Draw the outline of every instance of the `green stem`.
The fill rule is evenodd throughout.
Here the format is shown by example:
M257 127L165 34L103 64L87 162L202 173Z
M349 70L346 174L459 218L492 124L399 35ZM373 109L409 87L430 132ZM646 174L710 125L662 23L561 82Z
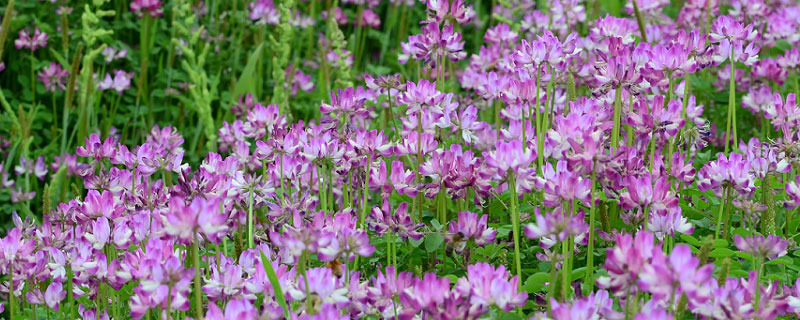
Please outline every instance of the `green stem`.
M728 154L731 135L733 136L733 149L736 149L737 134L736 133L735 104L736 97L735 88L735 72L734 49L732 45L731 50L731 54L729 58L730 64L729 94L728 115L727 126L726 124L727 132L725 138L725 153Z
M368 203L369 199L369 181L370 177L371 161L372 156L371 154L367 156L366 171L366 180L364 181L363 192L363 208L360 216L358 221L359 227L363 229L365 222L365 218L368 213L369 207Z
M35 59L34 52L32 49L30 52L31 66L31 70L30 74L31 76L31 87L32 101L31 105L33 108L36 104L36 86L35 79L36 81L35 72Z
M593 164L592 176L591 201L589 219L589 233L586 268L586 274L584 282L584 295L586 296L593 291L594 280L593 271L594 234L595 210L595 191L596 169Z
M730 195L730 191L728 187L723 187L723 197L719 211L718 210L717 226L715 230L715 239L717 239L720 233L724 214L725 214L725 208L727 205L729 201Z
M191 247L193 258L193 262L195 271L194 278L194 290L195 310L195 314L198 320L203 318L203 303L201 289L200 255L198 245L198 240L195 234Z
M14 274L13 267L13 262L12 260L9 264L9 316L10 320L14 320L15 314L15 303L16 298L14 294L14 290L13 275Z
M535 96L535 102L533 106L534 110L536 126L537 144L537 166L538 174L542 175L544 168L544 160L543 156L544 154L543 150L544 144L544 136L542 133L542 117L539 113L540 91L541 66L537 65L536 83ZM523 144L527 143L523 140Z
M518 285L520 289L522 286L522 275L520 251L520 218L517 204L518 202L518 198L516 190L515 173L509 170L508 175L508 187L511 194L510 204L512 213L512 225L514 241L514 253L515 265L519 282Z
M254 237L253 232L254 226L253 203L253 191L251 190L248 194L248 209L247 224L248 248L252 249L255 247L254 242Z
M633 6L636 19L640 32L642 39L643 42L648 42L646 34L644 22L641 15L638 7L637 0L631 0Z
M622 88L618 85L615 90L615 96L614 109L613 120L614 122L612 130L611 145L613 150L616 151L619 146L619 137L621 121L621 98Z

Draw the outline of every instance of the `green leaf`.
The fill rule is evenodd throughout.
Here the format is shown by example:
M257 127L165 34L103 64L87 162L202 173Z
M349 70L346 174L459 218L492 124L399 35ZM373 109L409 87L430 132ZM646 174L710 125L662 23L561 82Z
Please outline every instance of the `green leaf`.
M794 262L792 258L787 256L784 256L779 258L771 260L765 263L765 265L792 265Z
M49 50L50 50L50 52L53 56L61 65L63 67L68 70L71 63L67 62L67 60L58 52L51 47Z
M530 293L539 292L545 288L544 283L550 280L550 274L546 272L540 272L533 274L528 277L524 284L524 289Z
M436 231L441 231L443 227L443 225L436 219L434 219L430 221L432 226L433 226Z
M67 165L62 165L58 170L49 185L48 195L50 196L51 204L55 205L59 203L61 198L61 190L66 189L61 187L65 182Z
M738 235L742 237L752 236L753 232L746 229L740 227L733 230L732 233L734 235Z
M687 217L694 220L699 220L704 218L705 216L698 210L686 204L681 203L680 206L682 210L681 212Z
M723 239L717 239L713 241L713 247L716 248L727 248L729 245L728 241L727 241Z
M716 248L710 252L709 256L716 259L721 258L730 257L735 255L734 251L727 248Z
M237 98L241 95L248 93L255 93L255 74L257 62L261 56L262 46L263 48L263 42L251 53L245 66L242 73L237 81L233 91L233 97Z
M266 257L264 253L260 249L261 261L269 280L275 294L275 298L284 311L285 318L290 318L289 309L285 299L283 295L282 289L279 281L270 261Z
M697 239L693 236L688 234L681 234L680 236L682 240L683 240L692 245L696 247L698 247L702 246L702 243Z
M581 267L573 270L572 271L571 277L571 281L575 281L579 279L583 279L586 273L586 267Z
M429 235L428 235L425 240L425 248L428 253L433 252L439 249L444 241L444 238L442 234L438 233L433 233Z

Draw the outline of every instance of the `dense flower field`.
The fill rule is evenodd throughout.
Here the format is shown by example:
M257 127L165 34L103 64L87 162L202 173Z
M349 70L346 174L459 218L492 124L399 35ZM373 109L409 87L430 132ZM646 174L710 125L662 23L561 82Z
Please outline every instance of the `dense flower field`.
M0 31L0 311L5 319L611 319L797 319L800 314L800 249L797 245L800 198L800 3L790 0L492 0L5 0Z

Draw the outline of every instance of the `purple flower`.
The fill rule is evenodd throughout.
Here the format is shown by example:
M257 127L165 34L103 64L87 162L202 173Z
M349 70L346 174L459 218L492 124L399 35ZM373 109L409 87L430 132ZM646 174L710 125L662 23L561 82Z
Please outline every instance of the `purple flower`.
M771 119L771 122L775 128L780 130L789 131L793 128L800 126L800 107L796 102L796 95L793 93L789 93L784 101L780 94L776 92L773 96L772 104L767 105L767 107L764 111L764 115L767 119Z
M653 184L650 174L647 173L638 178L631 176L626 177L623 184L627 189L627 192L621 193L620 198L622 209L629 210L636 208L640 210L648 209L660 213L665 214L668 210L676 207L678 203L678 199L670 189L670 184L665 177L658 178Z
M576 299L571 305L565 302L561 303L551 298L552 319L557 320L592 319L623 319L623 314L613 309L614 300L609 297L608 291L604 290L590 293L589 296Z
M738 235L734 235L734 243L739 250L752 254L755 257L759 259L774 259L786 255L787 253L788 242L775 235L769 235L765 237L761 235L755 234L750 236L742 237Z
M107 73L104 79L98 83L98 90L102 91L110 89L114 89L119 94L126 90L130 88L132 77L133 79L133 73L128 73L124 71L120 70L114 70L114 74L113 79L110 73Z
M322 103L320 106L320 111L324 114L332 113L340 118L350 120L354 117L363 117L369 115L369 110L364 107L365 98L359 94L353 87L348 87L343 90L338 88L336 92L331 91L331 104Z
M466 246L467 242L471 242L478 246L483 246L494 241L497 233L493 228L489 227L487 223L488 215L483 215L479 218L477 213L465 211L458 213L458 219L451 222L448 227L448 233L446 237L447 241L453 243L456 252L461 253Z
M109 222L106 217L101 217L91 223L92 229L91 233L88 232L84 233L84 238L91 243L93 248L100 250L104 248L109 241L111 232Z
M675 236L675 233L692 234L694 229L694 225L688 222L686 218L681 215L681 207L675 206L677 207L670 208L668 212L664 213L660 213L655 211L651 211L647 227L649 231L653 232L658 239L663 240L664 235Z
M276 9L274 5L272 0L257 0L250 3L249 6L250 11L249 16L251 20L256 22L256 24L264 24L275 25L280 22L280 14Z
M406 113L409 115L415 114L423 109L429 109L441 114L442 110L440 105L444 98L444 94L440 92L436 89L436 82L432 83L422 78L418 83L411 82L409 81L406 86L406 91L400 94L397 99L399 104L403 104L407 105Z
M750 163L743 159L742 154L737 153L733 153L728 157L720 153L717 160L708 163L698 172L697 181L698 188L702 191L713 189L716 196L721 198L723 195L723 188L732 188L741 194L747 194L753 191L754 187L754 177L750 171Z
M128 56L127 55L127 49L122 49L118 50L112 47L106 47L101 53L105 58L106 64L109 64L115 60L119 59L123 59Z
M556 165L555 171L551 164L547 163L543 174L543 178L546 182L544 184L544 204L550 207L555 207L560 206L564 201L571 202L574 200L580 201L583 205L589 206L591 201L591 195L592 181L582 176L577 172L570 171L567 167L567 162L561 159Z
M76 151L76 155L83 157L93 157L97 162L105 158L113 158L116 153L116 143L114 137L107 137L106 140L101 143L99 135L94 133L85 139L85 145L77 147Z
M45 33L40 31L39 27L36 27L32 36L29 34L29 30L27 28L23 30L19 31L19 38L14 42L16 49L26 48L32 50L30 51L35 51L40 48L44 48L47 44L48 39L48 35Z
M232 299L225 304L225 310L223 314L222 310L214 303L208 303L208 310L205 316L205 319L210 320L220 320L243 319L254 319L258 318L258 311L248 300L242 299Z
M486 306L497 306L498 308L507 312L515 308L524 306L527 299L527 292L519 292L519 278L515 276L509 279L510 274L502 264L496 268L485 262L480 262L467 267L467 277L459 279L454 290L460 291L463 296L471 296L470 303Z
M793 209L800 206L800 175L796 175L794 181L790 181L786 183L785 188L786 194L788 199L786 200L784 204L787 209Z
M10 190L11 198L11 202L13 203L26 202L31 200L35 197L36 193L35 191L25 192L22 191L21 187L17 187L16 189L12 189Z
M348 291L344 286L343 281L333 275L331 269L327 268L313 268L306 271L305 279L300 280L296 283L296 287L291 287L287 289L289 298L296 300L301 300L308 299L306 293L314 294L317 299L324 303L344 303L348 301L346 295Z
M507 172L513 172L518 174L523 171L530 168L532 163L536 156L532 148L526 148L523 152L522 143L520 140L513 140L508 142L502 141L497 141L496 148L495 150L490 151L485 160L488 166L497 170L497 174L501 176L505 176Z
M46 304L53 310L58 311L60 302L66 297L66 292L63 288L62 284L58 282L52 282L48 287L44 295L44 299Z
M227 233L227 215L220 212L219 198L207 199L200 197L194 198L188 206L184 204L184 200L178 197L172 197L169 203L169 210L166 215L164 223L164 229L166 233L177 238L181 243L188 244L194 241L195 233L199 232L206 236L211 241L218 244L223 236Z
M162 2L159 0L133 0L130 4L130 10L135 13L137 13L138 17L141 18L146 14L152 18L156 18L160 17L163 13Z
M584 218L585 216L582 210L576 215L571 216L560 207L544 215L536 213L536 222L524 226L525 236L532 239L553 238L557 243L565 240L571 236L579 236L584 234L588 231L589 227Z
M399 204L393 214L387 197L385 198L382 207L374 207L371 212L369 223L370 229L374 231L380 236L388 232L399 235L404 240L412 239L418 242L423 236L420 230L425 225L413 223L408 212L408 203L403 202Z
M670 256L666 257L661 250L653 250L653 257L652 262L645 265L639 274L638 284L643 290L652 294L654 298L667 303L678 300L682 294L686 294L692 301L707 300L713 292L710 284L713 278L714 264L708 264L700 267L700 260L694 257L689 246L678 243L672 251Z
M606 289L611 289L615 296L619 297L623 297L631 295L638 290L636 286L639 273L645 266L651 262L653 256L653 252L661 249L655 248L654 243L653 235L646 231L640 231L636 234L635 238L628 234L616 235L616 247L607 249L607 257L603 265L608 272L608 276L601 277L597 280L600 287Z
M725 39L730 40L744 40L751 41L755 39L757 32L752 24L746 26L727 15L721 15L713 22L709 38L713 41L721 41Z
M69 74L68 70L62 68L61 65L55 62L51 62L49 66L43 69L42 72L38 74L37 78L45 85L46 91L50 91L54 92L59 91L64 91L66 87L65 79Z

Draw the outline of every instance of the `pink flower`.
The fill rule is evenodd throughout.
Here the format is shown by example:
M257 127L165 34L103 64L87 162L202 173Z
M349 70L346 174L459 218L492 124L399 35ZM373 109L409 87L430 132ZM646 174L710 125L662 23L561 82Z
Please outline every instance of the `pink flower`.
M114 89L119 94L131 87L131 81L133 77L133 73L128 73L124 71L120 70L114 70L114 74L113 79L110 73L107 73L104 79L98 83L98 90L102 91L110 89Z
M37 78L44 84L46 91L50 91L54 92L59 91L64 91L66 87L65 79L69 74L68 70L62 68L61 65L55 62L51 62L49 66L43 69L41 73L38 74Z
M146 14L152 18L156 18L160 17L163 13L162 2L159 0L133 0L130 4L130 11L137 13L138 17L141 18Z
M35 51L40 48L44 48L47 44L48 39L48 35L45 33L40 31L39 27L36 27L32 37L29 33L29 31L27 28L23 30L19 31L19 38L15 41L15 45L16 49L26 48L32 50L30 51Z

